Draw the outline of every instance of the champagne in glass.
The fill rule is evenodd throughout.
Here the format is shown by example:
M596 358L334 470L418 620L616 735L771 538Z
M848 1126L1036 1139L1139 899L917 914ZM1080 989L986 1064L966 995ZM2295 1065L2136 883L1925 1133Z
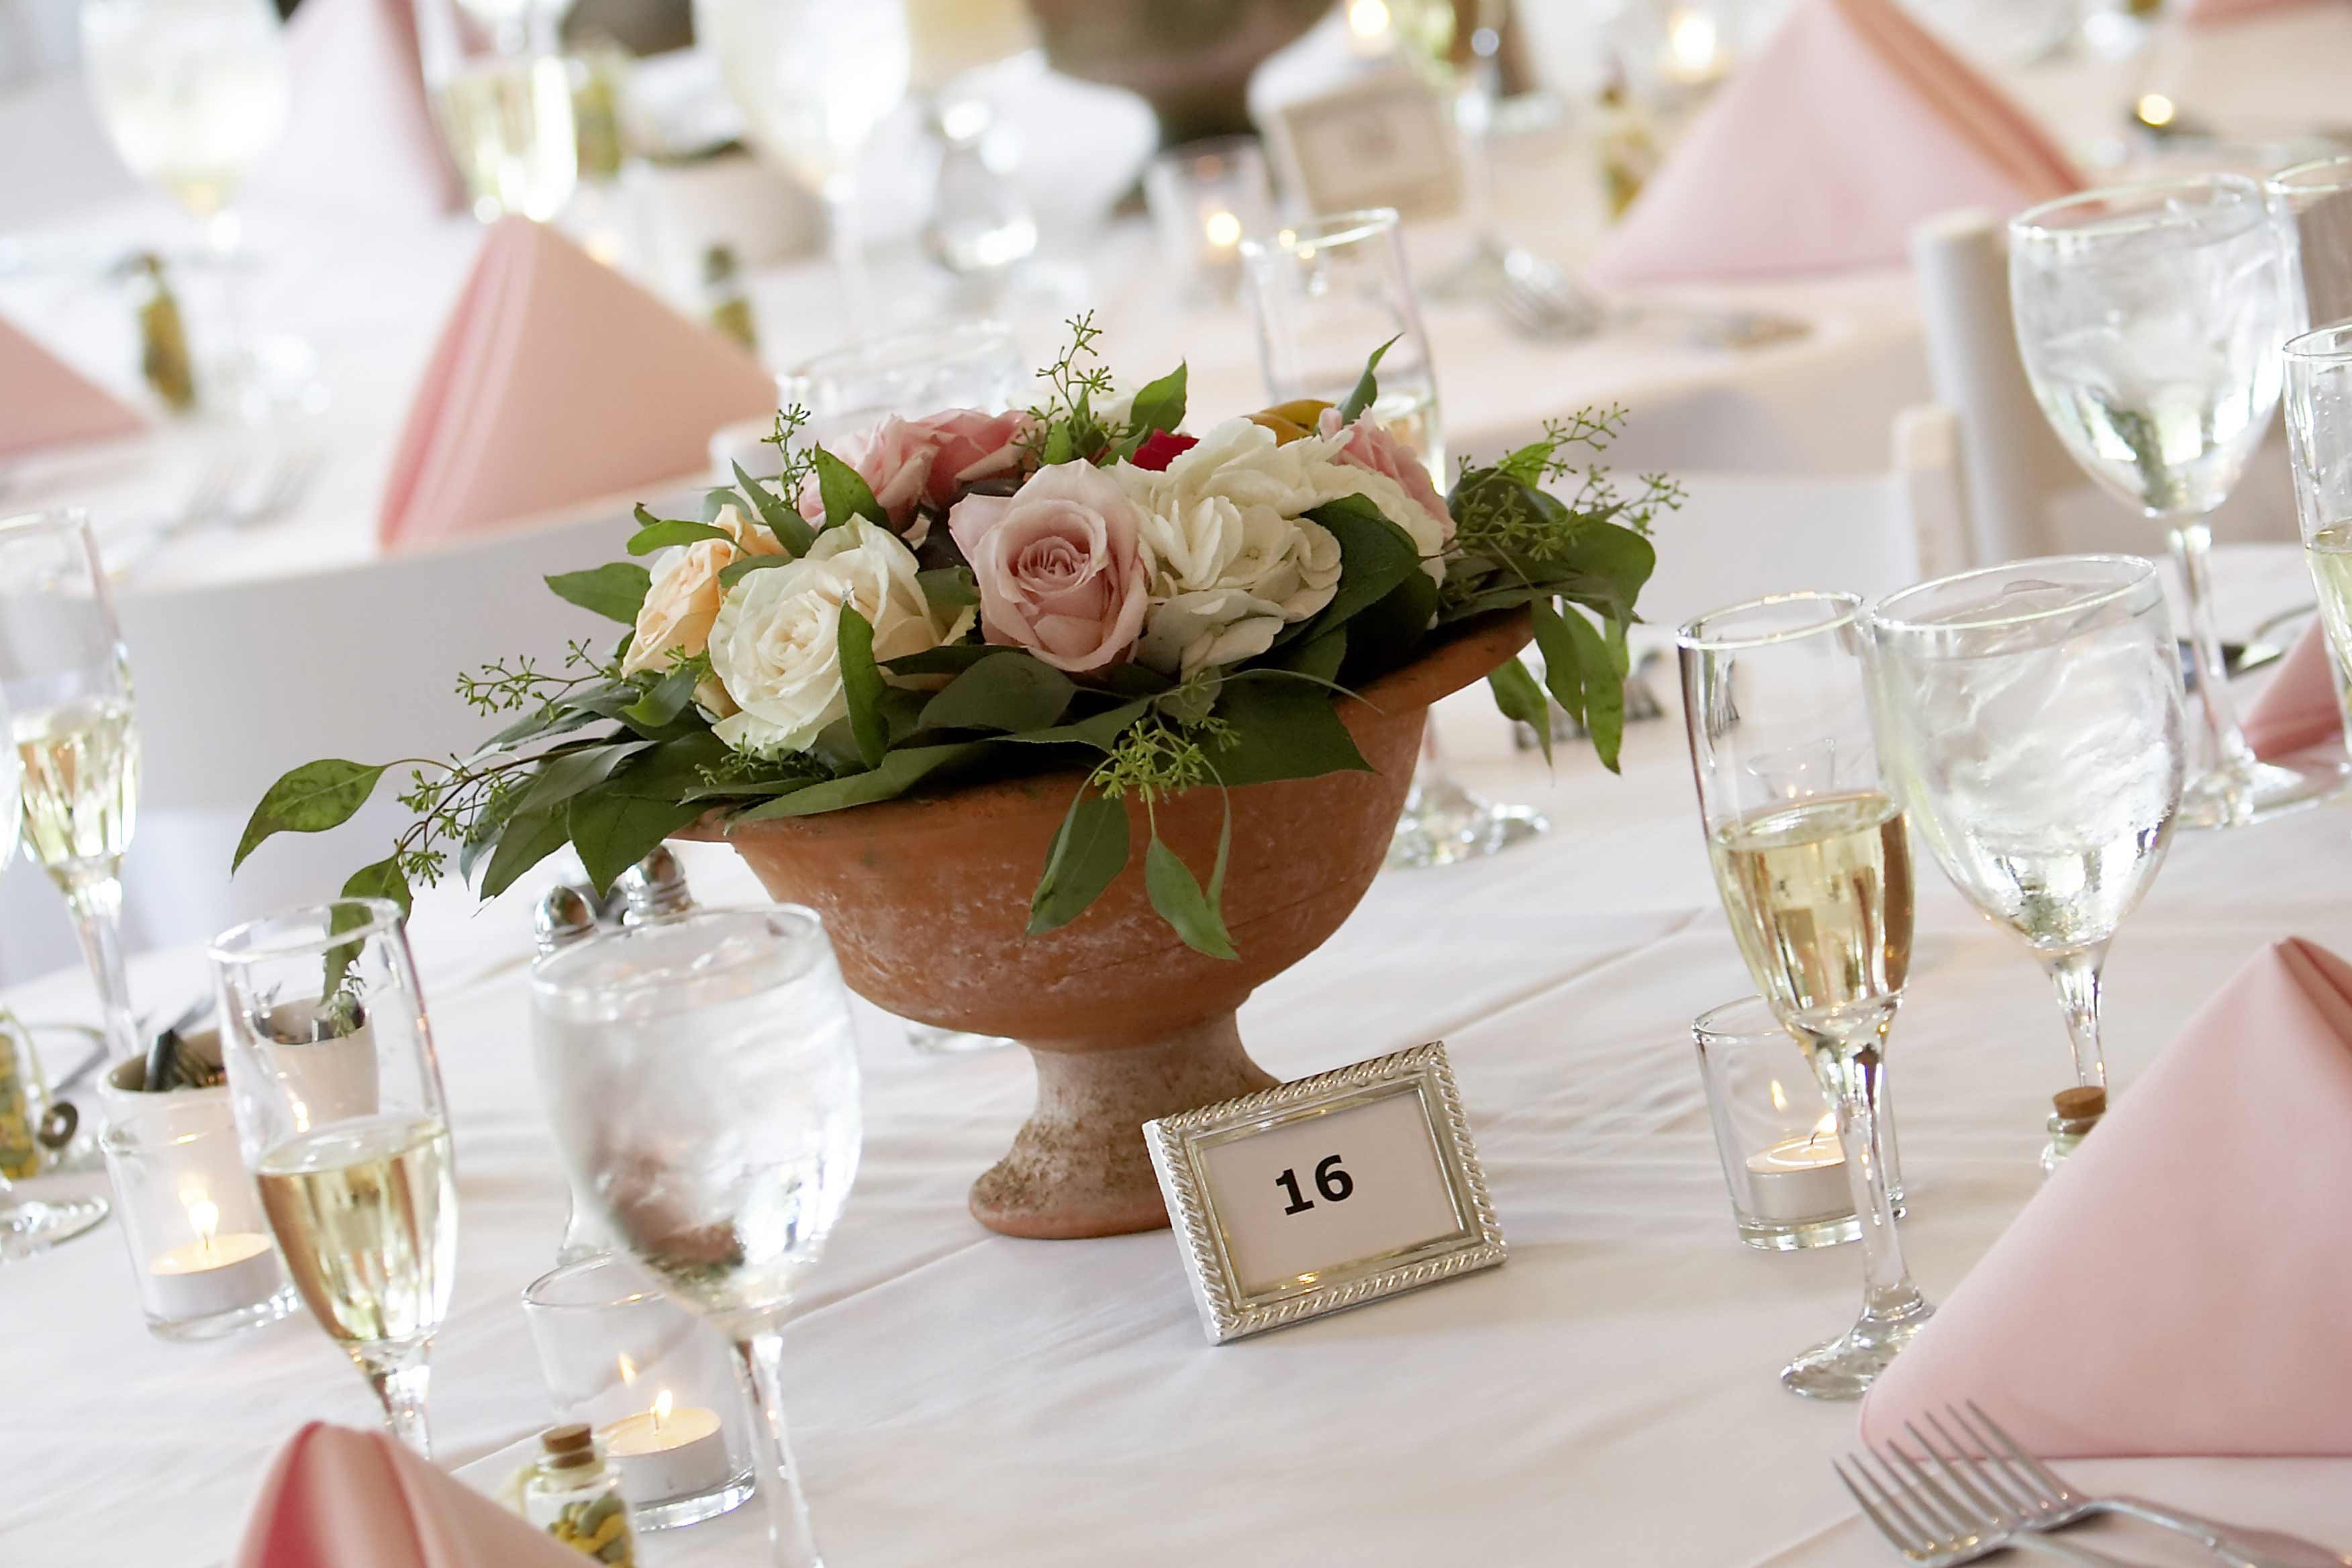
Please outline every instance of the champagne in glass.
M1864 1248L1864 1310L1847 1332L1799 1356L1781 1372L1782 1386L1811 1398L1858 1398L1933 1311L1907 1277L1885 1170L1890 1140L1883 1111L1885 1048L1907 976L1913 922L1913 882L1903 813L1883 777L1868 696L1871 661L1858 601L1846 595L1814 593L1776 596L1712 612L1678 632L1686 721L1709 855L1736 942L1759 989L1784 1028L1805 1048L1832 1107Z
M487 223L511 212L542 223L554 217L570 200L578 181L577 140L572 87L566 61L551 54L535 57L486 58L454 68L437 82L434 101L443 137L457 166L477 217Z
M120 936L121 867L134 826L139 763L129 667L94 539L80 513L34 514L0 522L0 689L15 716L10 731L23 779L25 844L64 893L99 994L110 1058L120 1060L143 1050L124 969Z
M2352 322L2341 322L2306 332L2287 343L2284 353L2286 420L2300 524L2341 706L2352 674ZM2352 733L2352 708L2347 708L2347 733Z
M2153 566L2137 557L2075 556L2022 562L1926 583L1880 600L1870 615L1879 668L1880 731L1903 796L1938 864L1984 916L2019 935L2053 979L2065 1019L2079 1088L2105 1088L2098 1016L2103 963L2118 925L2144 896L2168 850L2186 778L2186 729L2178 646Z
M2167 526L2186 587L2207 753L2181 804L2180 820L2190 827L2239 826L2319 798L2339 784L2341 756L2287 766L2257 761L2243 737L2231 701L2210 603L2208 515L2229 496L2267 429L2281 390L2278 347L2301 321L2302 297L2281 232L2252 180L2214 174L2087 193L2032 208L2011 223L2011 281L2017 337L2035 397L2072 457L2103 489Z
M425 1407L431 1344L448 1307L454 1276L457 1212L446 1114L433 1040L396 904L362 898L309 907L240 925L216 938L210 952L218 989L224 1056L242 1150L291 1279L320 1327L347 1353L377 1393L391 1433L424 1458L431 1455Z

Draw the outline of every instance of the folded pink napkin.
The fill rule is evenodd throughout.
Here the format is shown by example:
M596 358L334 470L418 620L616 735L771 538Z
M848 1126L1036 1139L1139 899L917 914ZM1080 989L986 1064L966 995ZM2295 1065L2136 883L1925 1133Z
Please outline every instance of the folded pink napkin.
M509 216L487 230L476 264L442 331L409 411L381 508L378 534L388 549L419 545L700 471L714 429L774 410L776 384L751 356L716 332L689 321L553 230Z
M584 1559L383 1435L311 1422L280 1449L256 1500L231 1568L578 1568Z
M2242 731L2259 757L2272 758L2297 752L2341 734L2344 718L2331 668L2331 656L2321 624L2315 618L2278 665L2269 682L2242 718Z
M2252 15L2296 4L2302 0L2187 0L2168 9L2169 16L2194 27L2231 22Z
M2204 1005L1992 1247L1866 1397L1860 1416L1866 1440L1901 1439L1906 1420L1973 1398L2030 1450L2053 1457L2206 1456L2352 1456L2352 1360L2346 1357L2345 1313L2352 1294L2352 963L2293 938L2263 950Z
M0 318L0 457L44 447L125 436L143 430L144 423L132 410Z
M292 96L285 132L247 185L247 195L259 202L365 208L371 215L425 219L458 209L464 203L463 187L436 127L423 72L412 0L304 0L285 30Z
M1727 83L1601 249L1588 274L1603 286L1773 276L1902 263L1910 229L1924 218L1960 207L1990 207L2003 214L2082 188L2079 174L2053 142L2020 108L1887 0L1799 0L1760 54Z

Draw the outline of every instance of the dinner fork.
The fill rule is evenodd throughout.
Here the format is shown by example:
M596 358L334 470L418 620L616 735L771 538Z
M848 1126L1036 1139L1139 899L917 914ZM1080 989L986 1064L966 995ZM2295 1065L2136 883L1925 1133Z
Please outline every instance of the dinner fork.
M2134 1568L2125 1561L2053 1537L2035 1533L1990 1510L1957 1496L1891 1442L1878 1458L1878 1473L1862 1454L1852 1454L1843 1464L1832 1459L1832 1468L1866 1516L1905 1559L1924 1568L1951 1568L2011 1547L2114 1568Z

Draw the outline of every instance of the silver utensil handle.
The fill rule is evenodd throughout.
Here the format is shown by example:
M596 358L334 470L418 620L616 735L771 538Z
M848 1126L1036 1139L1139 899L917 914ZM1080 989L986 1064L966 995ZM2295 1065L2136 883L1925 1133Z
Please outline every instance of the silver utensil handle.
M2118 1497L2101 1500L2101 1510L2121 1514L2193 1539L2231 1568L2287 1568L2276 1560L2255 1552L2235 1539L2229 1529L2214 1521L2134 1498Z
M2109 1555L2062 1539L2054 1535L2025 1531L2009 1536L2005 1542L2007 1546L2076 1562L2105 1565L2108 1568L2146 1568L2143 1564Z

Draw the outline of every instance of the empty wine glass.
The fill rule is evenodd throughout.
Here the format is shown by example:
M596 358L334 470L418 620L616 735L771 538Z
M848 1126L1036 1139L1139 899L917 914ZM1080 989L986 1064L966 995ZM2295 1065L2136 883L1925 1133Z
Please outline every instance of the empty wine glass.
M121 1060L142 1051L121 946L121 861L134 827L141 760L129 666L95 541L82 514L68 510L0 521L0 691L13 715L11 733L22 771L24 842L65 895L100 1001L109 1060Z
M2015 563L1922 584L1881 599L1869 616L1878 657L1879 731L1903 800L1941 868L1980 913L2020 936L2053 980L2065 1020L2078 1088L2105 1088L2099 1019L2102 966L2120 921L2137 905L2167 854L2186 773L2182 679L2177 641L2154 566L2138 557L2071 556Z
M1860 602L1847 594L1808 593L1774 596L1710 613L1681 627L1678 637L1687 731L1710 859L1734 937L1761 995L1806 1052L1832 1107L1861 1236L1865 1273L1863 1311L1848 1332L1797 1357L1780 1374L1785 1388L1813 1398L1858 1398L1933 1311L1909 1279L1895 1226L1883 1107L1885 1042L1905 987L1912 942L1914 891L1904 814L1882 772L1869 695L1871 657Z
M751 144L819 194L826 208L832 254L846 304L845 318L853 335L873 328L873 297L856 218L856 163L875 128L905 98L911 76L911 48L904 0L694 0L697 47L719 60L728 90L743 114Z
M2258 762L2243 736L2226 689L2226 669L2212 615L2207 517L2226 500L2269 427L2280 391L2280 346L2301 321L2300 295L2258 184L2241 176L2210 175L2085 193L2032 208L2011 223L2011 279L2017 338L2037 401L2072 456L2101 487L2167 525L2184 582L2206 742L2179 817L2186 826L2239 826L2319 798L2340 783L2340 762L2325 759L2293 767Z
M816 1263L854 1183L861 1139L858 1069L846 992L818 917L803 908L709 910L584 939L541 958L533 967L535 1057L553 1131L577 1194L594 1207L606 1230L672 1298L708 1319L732 1342L763 1448L758 1485L768 1500L772 1556L779 1568L813 1568L819 1561L786 1434L780 1381L784 1316L800 1280Z
M397 905L382 899L343 899L247 922L216 937L210 952L217 989L223 1055L240 1143L290 1278L316 1321L350 1356L376 1392L392 1434L421 1457L431 1458L426 1407L430 1346L448 1308L455 1271L457 1213L448 1121L432 1035Z
M2336 322L2292 339L2284 350L2286 420L2306 563L2316 592L2321 621L2331 651L2339 701L2352 671L2352 322Z

